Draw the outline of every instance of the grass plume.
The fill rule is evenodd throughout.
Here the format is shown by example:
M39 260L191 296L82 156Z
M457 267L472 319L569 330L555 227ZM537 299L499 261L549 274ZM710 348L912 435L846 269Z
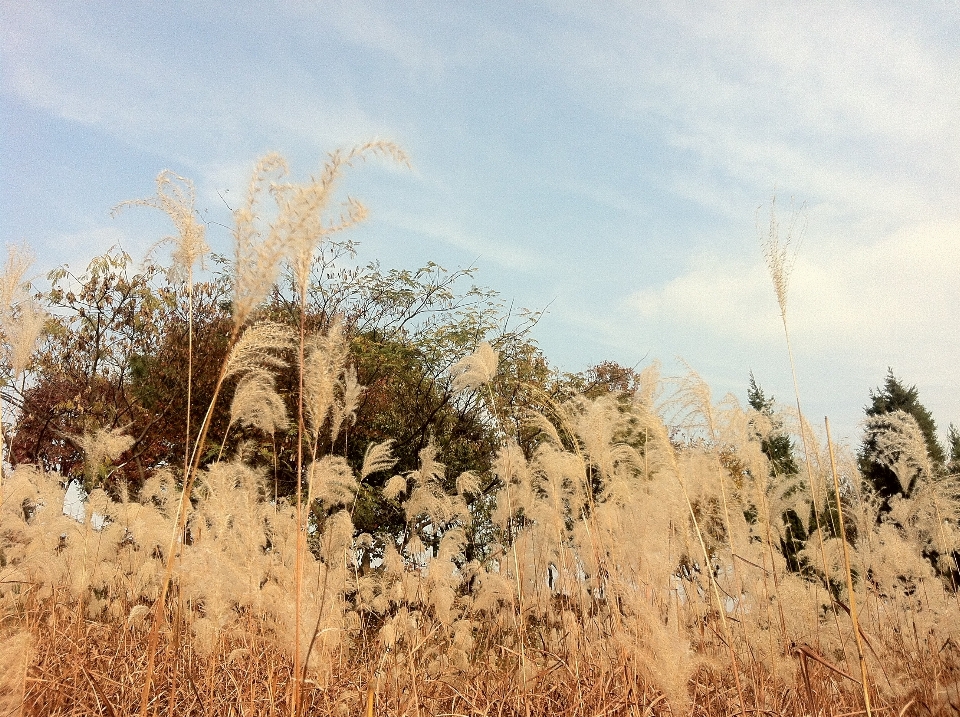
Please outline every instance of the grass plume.
M192 442L185 472L156 465L137 491L122 484L92 487L81 512L63 510L67 487L60 474L21 464L0 483L0 708L24 714L338 715L363 714L554 715L795 715L887 712L945 714L960 707L960 607L955 578L960 539L960 488L925 458L917 424L895 413L867 423L877 459L896 473L902 489L880 512L881 497L862 479L852 453L827 440L825 450L797 409L747 410L729 396L718 402L692 370L680 379L665 378L653 363L622 390L534 394L540 407L512 417L501 393L515 358L494 341L468 338L475 350L421 381L436 383L457 412L477 408L496 430L488 465L464 465L427 431L408 463L399 463L409 435L354 446L365 400L377 400L376 385L357 371L350 323L331 315L308 332L305 307L312 259L328 235L362 218L358 202L335 203L341 171L371 154L406 160L391 144L375 143L331 155L318 177L301 184L281 183L287 166L275 155L259 162L236 220L227 343L209 408ZM241 449L218 457L207 446L215 403L233 388L229 424L272 435L272 457ZM787 304L793 231L783 241L773 217L766 250L789 349ZM166 175L150 203L174 214L180 236L193 232L192 186ZM805 472L778 476L762 447L781 427L804 444ZM102 430L77 440L86 450L91 472L104 470L130 443L122 432ZM259 309L285 260L294 279L287 324ZM360 522L374 503L399 526ZM289 467L284 491L270 477L270 459ZM793 536L791 522L812 512L816 529ZM23 274L14 260L8 294L18 303ZM859 670L845 662L855 644Z

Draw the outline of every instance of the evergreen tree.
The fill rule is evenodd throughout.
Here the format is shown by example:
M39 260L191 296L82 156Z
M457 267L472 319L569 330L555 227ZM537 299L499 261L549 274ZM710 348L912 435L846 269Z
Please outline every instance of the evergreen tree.
M761 439L761 449L771 463L771 473L774 477L799 474L799 468L793 454L793 444L788 434L783 431L782 422L775 417L773 397L767 398L762 390L757 384L754 376L751 371L747 396L749 405L754 409L771 420L773 425L768 435Z
M761 450L770 462L770 474L774 481L799 474L799 468L793 452L794 447L791 438L783 429L782 421L775 414L775 401L773 397L767 398L757 383L751 370L747 396L749 405L771 421L771 427L765 436L758 432L761 442ZM787 510L781 517L784 531L780 538L780 548L789 569L793 572L806 572L807 565L801 554L808 536L808 530L800 516L793 510ZM798 490L796 486L787 490Z
M930 412L920 403L916 386L906 387L893 373L892 369L888 367L888 373L882 388L870 392L871 404L864 409L867 416L877 416L901 410L913 416L922 431L930 459L936 466L942 466L946 459L943 448L936 437L936 424Z
M949 426L948 439L949 455L948 470L952 473L956 473L960 472L960 431L952 422Z
M888 369L884 385L870 392L871 404L865 407L865 414L870 417L881 417L901 411L915 419L926 447L926 451L934 470L942 469L946 460L945 452L937 439L935 422L929 411L920 403L916 386L907 386L894 375L892 369ZM891 467L874 459L878 452L878 434L875 430L866 432L859 456L860 468L866 481L876 490L883 500L882 512L886 512L890 498L896 495L907 495L912 486L904 484Z

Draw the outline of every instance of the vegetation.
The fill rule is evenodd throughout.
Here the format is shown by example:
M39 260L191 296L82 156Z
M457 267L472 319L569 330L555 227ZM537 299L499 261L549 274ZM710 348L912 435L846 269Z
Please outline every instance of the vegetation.
M355 248L340 232L364 218L362 204L333 202L342 173L373 155L404 163L403 152L386 142L332 154L316 179L288 183L280 157L261 159L235 221L233 259L209 257L188 181L163 172L156 197L134 203L162 209L174 223L172 270L112 250L77 276L55 270L48 289L31 294L24 283L25 255L15 250L3 276L0 312L7 356L3 400L14 420L6 439L12 464L0 486L0 714L408 714L800 714L944 713L960 708L959 487L954 473L960 441L952 428L949 457L937 446L932 418L892 373L871 399L863 447L856 457L804 422L797 388L796 410L780 407L751 377L746 406L729 396L717 404L696 374L664 379L655 363L640 370L606 362L575 376L554 371L529 335L537 314L510 315L493 292L470 285L474 271L392 270L353 264ZM787 338L788 246L773 214L765 247ZM216 272L194 275L205 259Z
M894 376L892 369L888 369L884 385L870 394L871 404L864 409L868 417L865 434L860 453L860 469L883 502L882 511L889 511L891 498L910 494L924 474L941 474L947 457L937 438L935 421L927 409L920 403L916 387L907 387Z

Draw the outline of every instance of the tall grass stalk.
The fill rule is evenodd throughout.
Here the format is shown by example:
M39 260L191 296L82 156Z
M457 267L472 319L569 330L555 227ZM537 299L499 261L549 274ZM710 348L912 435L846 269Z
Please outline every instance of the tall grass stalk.
M796 254L790 254L791 245L802 237L802 227L797 231L798 212L794 212L785 240L781 243L779 231L779 222L776 215L776 197L771 202L769 231L763 245L763 250L774 288L779 308L790 366L801 439L818 541L824 572L824 587L831 605L838 633L842 646L843 640L837 608L834 602L830 597L829 568L823 536L823 529L818 502L817 479L811 463L811 451L808 441L801 405L799 386L787 317L787 304L789 280Z
M319 177L304 185L286 184L275 186L273 190L280 210L277 225L284 234L299 304L299 319L297 349L298 370L296 480L296 504L298 531L296 554L296 598L294 676L292 701L294 717L299 713L303 663L300 649L304 551L306 547L306 526L303 519L302 483L303 479L303 444L306 431L305 416L306 343L307 339L306 323L308 291L315 252L331 234L344 230L364 219L367 211L358 201L349 198L343 214L332 223L324 218L338 180L344 170L371 154L391 157L398 162L408 164L406 154L392 142L374 141L353 148L347 152L337 151L330 154ZM317 454L317 436L311 449L315 459ZM323 417L317 417L316 422L323 424Z
M173 243L171 272L186 283L188 298L187 314L188 332L186 413L185 417L183 479L186 486L190 478L190 446L193 376L194 285L194 266L202 261L210 247L206 244L204 226L198 221L195 206L195 189L192 182L165 169L158 176L156 182L156 194L153 198L124 202L113 209L114 214L126 206L147 206L159 209L168 215L177 230L175 235L165 238L160 243ZM144 701L148 700L156 640L152 629L148 661L150 667L144 689ZM174 536L168 556L172 575L172 563L176 540ZM164 588L158 610L162 612L166 597ZM155 615L155 624L159 626L158 619Z
M186 404L184 452L184 479L186 479L190 466L190 445L193 378L194 298L194 267L199 263L202 267L204 259L210 249L205 239L205 227L198 219L196 207L196 194L193 182L168 170L164 170L157 176L155 196L146 199L125 201L113 209L114 215L127 206L143 206L156 208L168 215L176 229L176 233L161 240L158 244L173 244L171 272L175 278L184 280L187 291L187 314L188 334Z
M745 713L747 709L733 637L726 613L726 606L722 597L713 568L712 562L694 506L680 466L677 460L676 453L667 436L660 436L661 441L666 445L671 465L671 471L680 487L690 518L704 564L704 569L709 577L711 591L716 607L734 679L741 712ZM645 445L645 451L650 449L649 445ZM729 529L729 520L725 524Z
M159 637L160 626L165 616L167 598L177 554L177 548L186 525L186 519L191 493L214 410L223 386L227 367L225 362L218 378L193 451L193 458L185 478L179 502L176 519L167 551L163 577L159 595L153 607L151 627L147 642L147 665L141 697L139 717L147 717ZM233 331L228 345L233 347L237 339L237 331Z
M7 258L0 280L0 327L5 335L7 356L11 371L11 379L15 384L18 377L26 368L41 330L43 317L41 312L37 312L28 294L28 285L25 281L25 275L32 262L32 255L27 247L12 245L8 247ZM6 434L3 422L4 406L2 392L0 390L0 502L2 502L2 489L4 474L4 457L6 453Z
M191 494L215 410L226 379L256 366L259 360L270 360L266 352L282 343L274 336L263 336L264 341L257 342L261 335L252 333L247 337L243 330L252 311L273 284L281 254L278 250L278 237L274 231L257 247L251 246L251 240L260 235L255 226L255 206L263 178L269 170L276 166L276 159L269 157L259 162L251 181L246 205L235 213L236 223L234 233L236 253L233 282L233 326L227 342L227 359L221 367L189 461L185 462L186 469L175 522L165 558L164 572L158 597L153 605L151 626L147 644L147 665L140 703L140 717L147 717L161 623L165 617L167 597L180 542L184 531ZM206 250L201 227L196 224L192 205L193 189L191 183L186 198L175 191L172 201L164 190L171 180L162 172L158 180L157 204L171 215L180 230L180 243L174 257L180 256L181 267L187 269L192 284L192 265ZM139 200L135 203L154 205L151 200Z
M854 587L848 547L842 503L840 495L840 487L833 445L830 432L829 419L825 416L824 421L830 459L835 495L846 576L850 612L856 644L861 676L861 684L865 709L868 717L872 717L870 693L870 684L863 646L863 641L858 614L857 599Z

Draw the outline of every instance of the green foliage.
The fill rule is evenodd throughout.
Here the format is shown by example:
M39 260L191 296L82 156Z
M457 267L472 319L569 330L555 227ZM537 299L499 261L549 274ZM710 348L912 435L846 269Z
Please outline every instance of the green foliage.
M340 454L357 470L369 444L393 439L397 474L416 470L422 450L432 444L447 467L442 486L452 494L456 476L469 469L484 486L490 486L490 465L498 440L523 426L519 418L554 374L527 334L538 315L522 314L513 323L494 292L471 285L474 269L449 272L432 263L418 270L383 270L376 264L350 269L337 268L354 256L352 243L328 244L313 266L306 320L308 332L326 333L335 317L345 329L358 382L364 387L353 421L332 445L329 435L321 439L317 455ZM79 277L61 268L50 274L51 289L40 297L55 318L22 391L6 390L19 412L14 441L14 462L31 462L73 478L84 475L83 436L101 430L123 430L135 440L95 483L115 493L123 483L136 490L157 468L171 467L178 475L183 462L188 360L186 287L153 264L136 267L129 255L115 249L93 260ZM194 340L192 426L201 424L226 354L232 325L230 273L193 285ZM295 490L295 425L267 436L248 426L234 425L228 433L229 401L215 407L204 463L242 451L249 462L272 473L273 493L286 496ZM491 339L501 354L501 373L488 390L454 393L449 368L484 339ZM356 526L363 532L398 534L404 523L399 509L383 500L380 490L391 474L367 476L354 506ZM295 326L299 318L294 295L277 285L255 316ZM290 415L296 415L297 369L291 354L276 376L276 388Z
M956 473L960 472L960 431L955 425L951 423L948 429L948 443L949 455L948 468L951 473Z
M48 334L36 355L29 380L9 398L20 411L13 443L14 461L34 463L72 477L82 475L84 460L81 437L99 430L124 429L135 440L111 475L139 482L145 478L145 466L163 465L171 436L164 430L166 421L181 422L185 412L169 402L185 387L181 361L168 352L178 306L176 290L165 283L163 272L153 264L136 269L129 254L113 248L108 253L93 260L82 275L76 277L61 267L50 274L51 289L40 297L51 316ZM210 357L215 360L215 341L210 341Z
M915 418L923 434L930 459L937 465L942 465L945 460L944 451L936 436L936 424L930 412L920 403L916 386L907 387L894 375L892 369L888 369L888 373L882 388L870 392L871 404L864 409L867 416L876 416L902 410Z
M915 419L923 438L927 455L935 471L943 468L946 458L945 453L936 436L936 426L932 415L920 402L916 386L907 386L889 369L883 385L870 393L870 404L864 408L868 417L887 417L901 411ZM867 432L859 452L859 465L865 480L882 499L881 514L888 511L890 498L897 495L907 495L911 486L905 484L890 465L876 459L884 428L881 424L875 430ZM895 429L892 425L884 429L889 432Z
M794 448L791 438L783 429L782 422L776 416L774 407L776 402L773 397L767 398L751 372L747 396L749 405L772 422L772 426L769 432L761 438L761 450L770 462L771 477L796 475L800 471L793 452Z

